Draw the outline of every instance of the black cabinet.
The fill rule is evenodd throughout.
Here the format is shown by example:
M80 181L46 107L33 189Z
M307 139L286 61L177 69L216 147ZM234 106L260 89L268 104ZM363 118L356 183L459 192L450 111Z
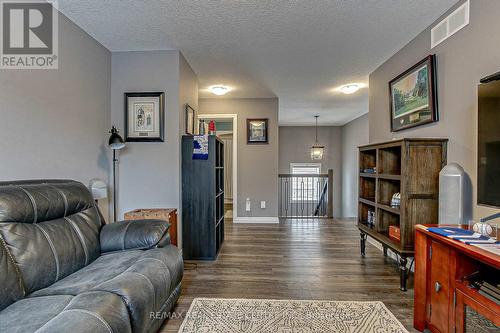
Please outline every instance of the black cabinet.
M208 140L208 159L204 160L198 159L193 159L193 136L182 136L182 223L183 255L185 259L215 260L224 240L224 157L223 142L214 135L209 135Z

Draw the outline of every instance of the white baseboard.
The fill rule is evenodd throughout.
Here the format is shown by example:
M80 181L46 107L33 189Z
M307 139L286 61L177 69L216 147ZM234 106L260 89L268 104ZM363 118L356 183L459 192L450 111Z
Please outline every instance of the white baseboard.
M252 223L267 224L275 224L279 223L279 218L277 217L236 217L233 221L234 224Z

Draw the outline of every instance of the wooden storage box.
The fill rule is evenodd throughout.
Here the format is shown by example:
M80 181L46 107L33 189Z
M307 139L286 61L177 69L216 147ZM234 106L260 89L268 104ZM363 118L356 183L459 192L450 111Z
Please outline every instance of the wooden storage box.
M169 233L171 240L171 244L177 246L177 209L137 209L132 211L131 211L124 214L124 219L127 220L153 219L167 220L170 224Z

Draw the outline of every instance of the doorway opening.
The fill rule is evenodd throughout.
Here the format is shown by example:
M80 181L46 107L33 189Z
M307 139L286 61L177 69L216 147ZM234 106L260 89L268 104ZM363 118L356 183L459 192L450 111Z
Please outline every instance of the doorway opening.
M237 121L237 114L201 114L197 116L197 126L200 126L200 120L204 119L205 127L205 133L208 133L208 124L210 121L214 121L216 126L216 135L223 141L224 145L224 208L225 220L228 222L232 222L237 216L237 144L238 140Z

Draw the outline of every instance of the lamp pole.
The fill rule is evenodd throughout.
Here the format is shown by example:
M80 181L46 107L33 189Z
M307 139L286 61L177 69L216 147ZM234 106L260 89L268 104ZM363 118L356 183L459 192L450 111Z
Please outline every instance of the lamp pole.
M116 154L116 149L113 149L113 222L116 222L116 213L117 209L116 198L116 161L117 163Z
M113 151L113 222L116 222L117 211L116 188L116 164L118 160L116 156L116 150L124 149L125 143L122 137L118 133L118 131L113 125L109 133L111 133L108 143L110 147Z

